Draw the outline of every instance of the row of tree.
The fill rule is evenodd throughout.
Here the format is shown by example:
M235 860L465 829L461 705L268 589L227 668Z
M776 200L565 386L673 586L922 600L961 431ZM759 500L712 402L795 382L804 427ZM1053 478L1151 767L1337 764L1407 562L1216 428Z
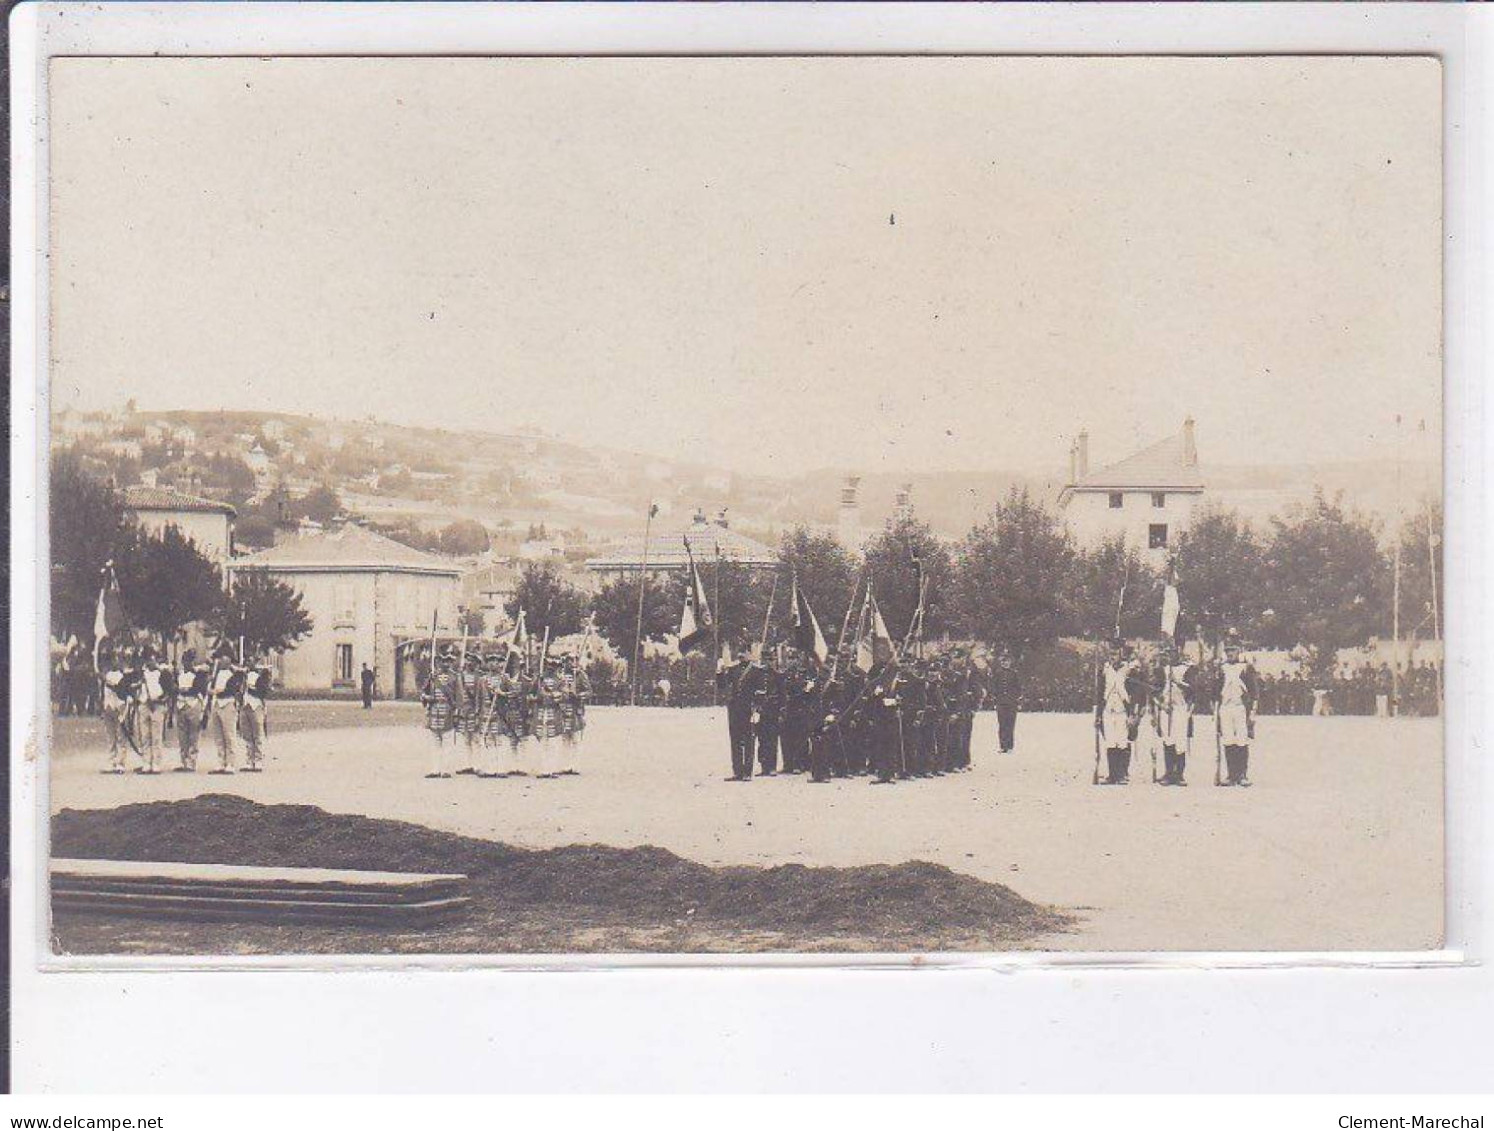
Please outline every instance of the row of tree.
M1208 507L1199 513L1162 569L1118 538L1090 548L1077 545L1061 518L1024 490L1015 490L959 542L949 545L914 516L891 523L856 555L831 536L800 528L782 536L777 574L703 559L698 566L723 639L734 644L785 637L790 615L789 580L796 577L830 640L835 640L856 589L869 581L894 636L903 635L915 612L919 574L926 582L925 637L987 641L1025 650L1065 638L1156 638L1160 633L1163 595L1169 580L1177 586L1181 609L1177 636L1211 645L1232 630L1260 647L1305 650L1312 667L1331 665L1337 651L1391 635L1396 546L1387 551L1372 521L1319 494L1307 507L1274 519L1260 531L1229 510ZM619 654L631 656L638 633L640 588L637 578L612 581L591 599L565 581L558 567L542 564L526 567L507 612L525 609L534 628L561 634L577 631L589 613ZM1434 601L1440 606L1440 509L1427 507L1399 531L1401 632L1431 635ZM678 631L685 578L653 576L642 587L642 633L645 640L663 641Z
M246 648L281 651L292 647L312 630L312 621L295 590L261 571L240 571L230 593L219 568L173 525L156 534L145 531L125 513L118 494L89 476L75 457L65 454L52 459L49 509L52 571L51 616L54 637L92 644L99 594L111 570L129 626L168 649L190 624L202 623L213 636L236 642L242 636Z

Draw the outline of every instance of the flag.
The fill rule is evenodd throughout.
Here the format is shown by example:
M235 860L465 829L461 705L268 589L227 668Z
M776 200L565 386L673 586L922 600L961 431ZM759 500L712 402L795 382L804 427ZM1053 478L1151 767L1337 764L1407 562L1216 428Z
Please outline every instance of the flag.
M679 631L678 648L683 653L701 646L714 627L712 615L699 574L687 541L685 545L689 562L689 578Z
M864 672L869 672L876 666L892 659L895 652L894 643L875 598L869 585L858 625L855 665Z
M795 576L793 583L791 618L794 645L804 652L812 652L818 662L823 664L828 659L829 649L820 626L803 591L799 588Z
M529 644L529 635L526 623L525 611L521 609L508 639L508 647L512 650L525 651Z
M869 626L869 635L874 659L879 663L885 663L893 658L895 652L894 643L874 596L870 598L871 615Z
M873 648L867 633L871 597L870 586L863 600L854 635L854 666L864 673L870 672L875 665L875 657Z
M94 667L98 670L100 650L104 640L115 636L128 626L118 584L111 561L104 566L104 577L97 603L94 626Z
M1161 631L1164 636L1175 639L1180 610L1180 600L1178 591L1175 584L1170 581L1165 585L1161 616Z

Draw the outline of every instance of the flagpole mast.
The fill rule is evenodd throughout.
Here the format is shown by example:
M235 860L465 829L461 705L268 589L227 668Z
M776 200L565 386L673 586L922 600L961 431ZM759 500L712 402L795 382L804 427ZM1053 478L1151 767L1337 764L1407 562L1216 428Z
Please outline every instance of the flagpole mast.
M779 578L778 571L775 569L770 590L770 597L765 614L761 639L761 649L765 651L773 608L776 595L776 590Z
M834 679L838 669L839 660L846 643L845 638L848 631L852 614L855 608L856 598L859 593L862 579L859 573L853 584L853 590L836 643L836 650L830 674L830 680Z
M630 705L637 706L638 676L642 638L642 624L647 573L649 540L652 519L655 512L655 505L651 502L647 513L642 552L635 629L635 641L631 669Z

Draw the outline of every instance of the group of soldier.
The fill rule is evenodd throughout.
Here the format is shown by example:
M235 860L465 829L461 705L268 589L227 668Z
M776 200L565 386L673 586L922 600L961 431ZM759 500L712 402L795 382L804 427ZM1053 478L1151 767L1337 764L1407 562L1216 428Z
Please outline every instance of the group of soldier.
M579 737L584 729L590 683L577 655L543 655L536 660L514 645L484 652L445 646L435 649L431 673L421 691L426 727L434 739L431 767L426 778L443 779L462 774L483 778L534 777L552 779L579 773L575 764Z
M751 781L755 765L760 776L807 774L809 782L822 783L838 778L869 776L876 785L969 771L974 714L992 700L1002 719L1003 753L1011 750L1019 690L1009 654L1002 653L998 671L1006 676L989 682L966 649L956 648L929 657L907 656L884 660L865 670L844 656L823 662L811 652L786 645L752 658L748 653L719 667L717 690L726 707L731 754L731 781Z
M1175 642L1166 641L1152 662L1140 656L1129 643L1117 639L1097 661L1094 694L1095 784L1129 785L1132 758L1139 742L1149 741L1153 752L1153 781L1162 786L1186 786L1187 759L1203 713L1213 709L1217 785L1247 787L1250 751L1255 738L1255 716L1261 685L1254 666L1243 656L1240 640L1232 636L1225 641L1223 660L1209 667L1190 662ZM1165 767L1160 778L1155 771L1155 752L1160 747ZM1101 775L1101 755L1105 760L1105 774Z
M136 774L161 774L166 760L166 731L174 729L179 761L173 772L196 772L203 733L216 742L218 759L210 774L263 771L269 726L267 711L273 680L261 654L247 656L225 643L214 650L211 662L189 648L175 665L165 661L153 646L127 644L100 652L100 710L109 744L106 774L125 774L131 751L137 756ZM239 749L241 740L245 759L240 764Z

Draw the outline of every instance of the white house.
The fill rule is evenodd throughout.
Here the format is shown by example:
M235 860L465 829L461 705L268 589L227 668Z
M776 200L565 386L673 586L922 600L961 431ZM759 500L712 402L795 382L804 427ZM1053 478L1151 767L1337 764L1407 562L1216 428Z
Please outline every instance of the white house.
M1089 465L1089 436L1082 431L1070 449L1070 476L1059 497L1060 509L1079 543L1090 546L1117 535L1146 552L1156 565L1165 562L1204 496L1205 484L1199 468L1194 421L1190 416L1179 432L1119 461L1091 471Z
M412 548L351 523L329 532L302 530L269 549L233 561L230 572L236 579L251 570L263 570L296 588L314 624L311 634L278 660L277 681L289 690L301 692L355 690L364 662L375 671L380 696L409 697L417 692L404 645L429 637L433 614L443 636L456 631L463 571L458 563Z
M232 532L236 509L229 504L169 489L152 486L131 486L123 490L124 507L147 533L158 535L168 526L173 526L194 542L199 550L223 570L232 554Z

